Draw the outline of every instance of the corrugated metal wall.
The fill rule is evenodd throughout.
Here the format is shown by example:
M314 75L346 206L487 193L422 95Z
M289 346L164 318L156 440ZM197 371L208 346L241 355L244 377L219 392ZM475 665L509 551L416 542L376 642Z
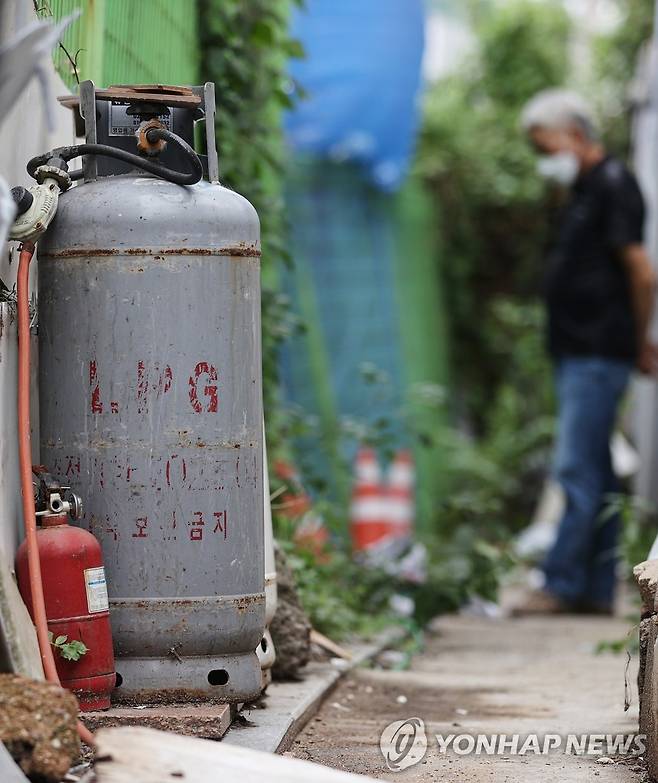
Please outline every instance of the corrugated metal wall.
M35 79L30 83L6 117L0 118L0 174L11 186L18 185L29 186L35 183L25 171L25 165L31 157L54 147L72 144L74 140L72 113L56 104L55 96L65 91L65 87L50 63L45 62L50 88L50 98L55 125L48 129L43 103L43 95ZM17 328L14 308L4 303L0 307L0 556L10 567L13 563L15 551L22 533L21 506L18 460L16 414L17 374ZM34 17L33 0L0 0L0 44L6 43ZM16 282L17 254L0 253L0 278L10 290ZM37 425L38 397L35 383L33 389L33 433L34 461L38 462L38 436ZM33 264L32 276L34 281L37 264ZM33 350L34 363L39 353Z
M647 205L647 218L645 226L645 241L655 266L658 270L658 1L655 5L655 35L647 57L640 60L640 67L636 76L636 83L648 95L636 112L634 126L634 169L638 176ZM635 443L641 457L640 468L636 477L635 492L654 507L658 508L658 391L655 379L638 376L633 383L632 407ZM653 341L658 340L658 313L653 318L651 333Z
M151 83L194 84L198 77L198 46L196 42L196 0L38 0L39 16L59 19L82 7L83 13L65 35L64 43L72 57L79 50L78 60L80 79L92 78L100 85L115 83ZM36 83L31 83L8 117L3 117L0 132L0 173L12 185L32 183L25 171L25 164L30 157L53 147L74 142L71 112L58 106L54 96L65 92L65 85L52 71L49 76L56 127L49 130L46 125L42 102L43 97ZM0 434L0 555L11 565L20 534L20 490L18 478L16 420L16 326L14 318L5 305L0 312L0 420L3 424ZM0 44L34 17L32 0L0 0ZM54 49L55 66L69 87L76 85L73 72L63 50ZM15 282L16 264L7 253L0 256L0 277L10 289ZM32 442L39 443L36 434Z
M57 20L80 8L82 15L65 34L63 43L72 58L77 58L78 72L81 79L91 78L99 85L131 83L194 84L198 78L199 50L197 32L197 0L49 0L48 7ZM75 83L72 66L64 51L60 49L55 54L56 68L72 87Z

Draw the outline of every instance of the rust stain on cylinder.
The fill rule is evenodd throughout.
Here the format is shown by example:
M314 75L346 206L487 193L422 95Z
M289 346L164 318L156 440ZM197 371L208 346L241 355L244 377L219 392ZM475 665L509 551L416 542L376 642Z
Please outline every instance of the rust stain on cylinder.
M39 253L41 258L64 258L123 256L151 256L156 258L160 256L201 256L260 257L262 252L258 248L246 246L233 246L222 248L166 248L162 249L136 248L80 248L69 248L56 251Z

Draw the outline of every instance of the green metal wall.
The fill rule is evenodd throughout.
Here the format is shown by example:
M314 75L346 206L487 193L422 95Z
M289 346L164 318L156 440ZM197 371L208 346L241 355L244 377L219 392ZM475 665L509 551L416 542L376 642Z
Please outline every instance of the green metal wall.
M439 387L446 392L450 388L449 365L449 343L440 268L445 261L441 246L441 225L437 215L419 178L412 174L396 197L392 218L396 226L396 286L395 291L400 313L400 326L406 383L409 388L429 385ZM445 497L444 471L446 459L436 435L447 422L447 409L443 406L437 408L423 404L421 400L411 399L408 414L419 436L415 444L414 453L417 471L417 522L419 530L426 532L433 530L436 518L436 510Z
M82 13L65 34L62 42L73 59L77 59L80 80L91 78L100 86L123 83L193 84L197 82L199 65L199 48L197 30L197 0L49 0L41 14L49 10L57 20L80 8ZM62 77L72 88L75 84L73 69L64 51L60 48L55 50L55 64Z
M389 463L395 448L413 447L417 469L418 530L430 531L443 496L445 459L440 436L447 419L445 405L432 404L449 385L447 335L439 270L442 259L438 220L421 182L411 176L397 194L382 193L365 181L361 171L353 165L307 160L300 156L288 166L286 197L293 265L283 274L282 285L306 328L284 343L280 364L283 392L288 402L309 414L316 425L296 438L296 461L306 475L323 482L333 498L345 504L350 493L356 439L354 433L365 429L379 450L382 463ZM375 369L376 378L369 378L361 371L365 364ZM351 422L347 431L340 425Z

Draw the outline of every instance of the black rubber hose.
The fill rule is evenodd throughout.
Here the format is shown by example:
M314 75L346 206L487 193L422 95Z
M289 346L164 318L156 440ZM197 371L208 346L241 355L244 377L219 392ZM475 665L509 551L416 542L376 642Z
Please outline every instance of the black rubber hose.
M194 150L184 139L163 127L154 127L146 131L146 138L149 143L154 144L159 140L170 141L179 146L189 159L195 159L200 162L198 156Z
M129 152L106 145L98 144L82 144L59 148L33 158L27 163L27 171L31 177L36 178L36 170L53 158L59 157L66 162L81 155L101 155L114 158L130 164L138 168L175 184L184 185L193 185L200 181L203 175L203 168L199 158L191 147L182 139L176 135L164 129L152 129L159 134L157 138L164 138L173 142L180 146L191 165L192 170L188 173L176 171L142 157Z

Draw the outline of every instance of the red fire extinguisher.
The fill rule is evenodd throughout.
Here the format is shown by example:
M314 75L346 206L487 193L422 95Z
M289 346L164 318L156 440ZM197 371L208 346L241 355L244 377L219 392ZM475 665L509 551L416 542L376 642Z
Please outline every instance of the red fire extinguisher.
M54 647L56 666L62 686L72 691L78 699L81 711L110 708L110 694L115 686L115 674L107 589L100 545L94 536L86 530L68 525L68 516L75 520L81 513L80 499L71 492L64 498L65 489L42 466L32 469L38 478L37 518L40 523L37 536L48 625ZM28 568L27 547L24 540L15 556L19 590L32 617L33 613Z

